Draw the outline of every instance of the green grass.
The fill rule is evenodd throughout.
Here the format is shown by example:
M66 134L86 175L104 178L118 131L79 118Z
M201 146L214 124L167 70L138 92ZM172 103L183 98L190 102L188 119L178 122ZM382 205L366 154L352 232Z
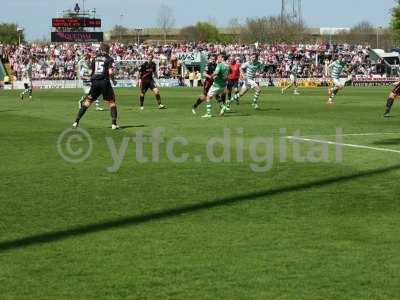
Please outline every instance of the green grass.
M279 131L284 127L289 136L299 129L302 136L320 135L334 142L335 128L342 128L345 133L392 133L361 136L344 136L343 143L400 150L400 110L394 106L394 117L386 120L382 116L388 88L347 88L338 97L336 107L326 107L326 91L321 89L303 90L301 96L281 96L277 89L266 89L262 96L262 111L252 111L247 98L226 117L205 120L191 114L190 107L199 91L187 89L161 90L169 110L157 111L152 95L147 96L145 112L138 112L137 90L118 90L120 123L126 129L111 132L109 112L88 111L81 123L93 140L93 153L84 163L69 164L59 157L56 147L58 136L71 125L75 117L80 90L51 90L35 91L33 102L18 103L17 92L0 91L0 213L0 299L345 299L400 299L400 208L398 179L400 174L399 153L344 147L342 163L334 162L335 146L329 146L329 163L295 162L290 150L286 162L279 162ZM180 136L187 138L189 145L176 147L176 154L190 153L191 157L186 163L171 163L162 145L159 162L138 163L135 158L135 144L131 141L120 169L114 173L105 171L113 162L105 138L112 137L119 150L123 137L133 137L140 130L148 138L156 127L165 128L165 141ZM232 155L236 155L236 129L243 128L244 162L212 163L205 159L207 141L213 137L222 137L224 128L232 131ZM274 141L273 165L269 173L252 172L249 144L254 137L272 137ZM302 154L311 151L315 145L301 143ZM151 156L151 144L144 146L146 156ZM192 158L197 155L203 156L201 164ZM84 147L78 141L74 147Z

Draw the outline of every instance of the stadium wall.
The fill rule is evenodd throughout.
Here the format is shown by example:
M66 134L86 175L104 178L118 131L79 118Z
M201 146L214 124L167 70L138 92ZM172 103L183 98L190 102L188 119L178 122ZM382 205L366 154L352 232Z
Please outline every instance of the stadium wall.
M354 76L349 85L358 86L389 86L400 80L398 77L388 77L375 75L373 76ZM78 80L34 80L32 83L34 89L65 89L82 88L82 82ZM330 79L326 78L301 78L298 82L300 87L305 88L315 88L323 86L328 86L330 83ZM276 78L272 79L260 78L258 81L262 87L266 87L270 86L281 87L288 85L288 78ZM180 83L178 79L160 79L158 85L162 88L168 88L179 87ZM119 88L128 88L137 87L138 85L136 80L124 79L126 80L118 80L116 87ZM24 90L24 85L22 81L16 81L11 84L4 87L6 89ZM185 82L186 87L190 86L188 79ZM198 81L194 81L194 87L198 87Z
M34 89L67 89L82 88L83 86L82 81L78 80L33 80L32 85ZM159 86L164 88L175 87L179 87L179 80L175 79L159 79ZM137 87L138 85L136 80L131 80L128 79L124 80L117 80L117 85L114 87L121 88L128 88ZM22 90L24 89L24 85L23 81L15 81L13 84L4 88L11 89Z

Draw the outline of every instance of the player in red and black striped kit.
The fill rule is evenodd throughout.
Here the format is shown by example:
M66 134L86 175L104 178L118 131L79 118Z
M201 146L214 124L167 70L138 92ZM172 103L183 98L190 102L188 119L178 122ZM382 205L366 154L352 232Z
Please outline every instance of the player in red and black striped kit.
M146 92L150 89L154 94L156 98L159 109L166 109L166 106L161 103L161 97L160 92L156 84L154 77L158 78L157 77L157 67L153 59L154 58L152 54L150 54L147 61L140 67L139 72L139 86L141 91L140 96L140 109L143 110L144 108L144 101Z
M241 72L240 69L241 66L236 60L232 55L229 60L230 74L229 72L227 89L228 93L228 99L230 100L232 97L232 92L236 95L239 91L239 81Z
M192 109L193 114L196 114L196 110L199 105L206 100L207 95L213 83L213 75L217 65L216 62L216 55L212 54L209 58L209 61L205 69L204 74L204 78L205 78L203 86L203 91L202 93L196 101L193 106Z
M91 82L92 82L89 94L85 99L81 106L74 124L73 123L73 128L77 128L82 117L93 102L97 100L100 95L102 95L104 100L107 101L110 109L112 121L112 129L114 130L120 128L117 124L117 108L114 91L110 81L112 81L115 86L116 82L114 78L114 69L113 71L114 60L109 56L110 48L109 44L101 44L99 52L92 62L91 69Z
M387 100L385 114L384 112L384 117L390 117L390 112L394 102L396 98L400 96L400 81L396 82L395 86L391 92Z

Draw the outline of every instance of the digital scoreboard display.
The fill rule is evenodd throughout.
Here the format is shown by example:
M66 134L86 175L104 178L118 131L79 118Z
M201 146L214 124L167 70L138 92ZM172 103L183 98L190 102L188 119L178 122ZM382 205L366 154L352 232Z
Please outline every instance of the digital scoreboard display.
M101 19L83 18L53 18L52 21L52 27L61 28L83 28L87 27L96 28L100 28L101 26Z

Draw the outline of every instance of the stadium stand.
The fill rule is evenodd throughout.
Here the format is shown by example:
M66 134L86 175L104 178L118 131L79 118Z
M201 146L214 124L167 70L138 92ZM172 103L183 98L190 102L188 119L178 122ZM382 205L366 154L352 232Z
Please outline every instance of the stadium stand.
M159 74L160 78L170 78L177 77L179 73L175 69L180 65L176 61L177 53L191 53L195 52L212 53L224 52L235 57L241 62L245 62L253 51L257 51L260 55L260 60L267 65L266 76L281 78L287 77L290 61L294 59L299 60L301 66L300 77L307 78L320 78L325 76L328 63L339 53L343 54L348 62L358 66L357 71L358 75L371 75L377 73L376 65L369 58L369 48L362 45L337 45L333 47L323 43L299 45L280 44L274 45L243 45L235 44L225 45L197 43L184 43L159 46L113 43L111 47L113 56L116 62L130 60L143 60L150 51L160 63ZM97 49L95 45L62 44L48 44L42 45L31 44L18 46L5 46L6 58L9 62L13 73L20 79L23 64L27 57L34 58L33 79L67 80L76 78L76 65L79 58L82 54L94 53ZM134 75L131 70L121 69L117 75L118 79L130 78Z

